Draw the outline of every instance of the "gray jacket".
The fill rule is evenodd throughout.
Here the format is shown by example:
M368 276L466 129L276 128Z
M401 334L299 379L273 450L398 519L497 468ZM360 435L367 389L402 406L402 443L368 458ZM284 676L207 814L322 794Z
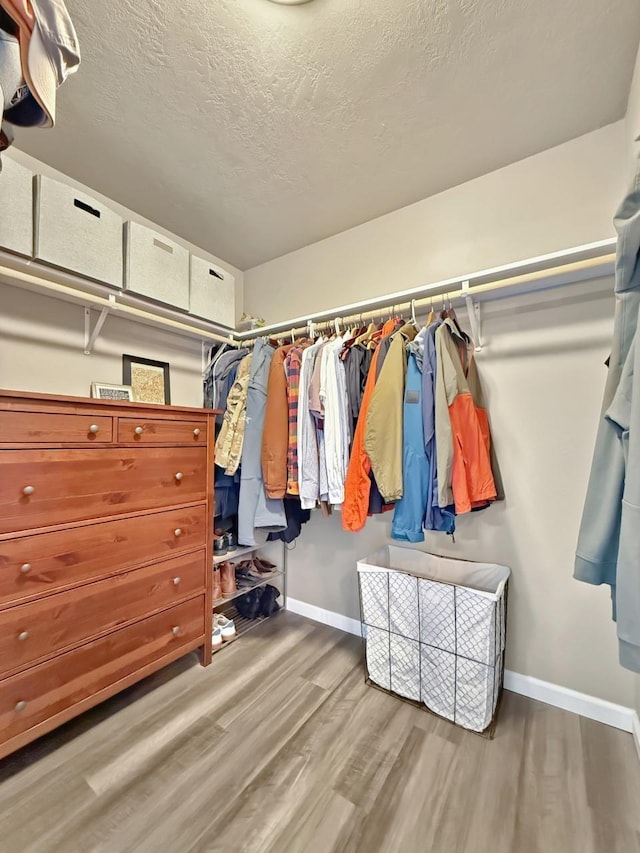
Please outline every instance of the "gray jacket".
M616 306L613 342L602 410L578 543L574 576L578 579L593 584L611 585L614 617L617 621L621 665L640 673L640 342L636 343L640 302L640 158L635 164L632 183L614 219L618 236L615 281Z

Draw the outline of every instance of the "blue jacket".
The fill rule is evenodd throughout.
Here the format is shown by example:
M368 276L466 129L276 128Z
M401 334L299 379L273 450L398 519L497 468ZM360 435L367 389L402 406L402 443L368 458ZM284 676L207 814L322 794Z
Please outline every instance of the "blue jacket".
M640 673L640 341L636 342L640 301L640 161L637 161L631 186L614 219L618 237L615 279L616 305L613 342L601 416L578 543L574 577L592 584L608 584L611 588L614 617L617 621L621 665Z
M429 493L429 465L426 459L423 426L422 397L422 377L415 351L411 351L409 355L403 409L403 497L396 503L391 534L393 539L415 543L425 540L422 526Z

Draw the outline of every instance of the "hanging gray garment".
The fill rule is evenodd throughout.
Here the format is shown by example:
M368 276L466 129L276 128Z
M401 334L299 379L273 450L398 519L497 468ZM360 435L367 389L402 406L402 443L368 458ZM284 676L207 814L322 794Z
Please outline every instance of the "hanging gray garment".
M616 305L613 343L604 395L603 406L578 542L574 575L579 580L593 584L607 584L611 586L614 616L617 620L621 665L640 672L640 500L640 374L634 367L638 360L638 347L633 346L637 328L640 303L640 160L636 160L632 184L617 212L614 221L618 236L615 276Z
M264 486L261 461L262 437L264 426L269 368L274 351L266 339L258 339L253 350L246 408L246 422L242 455L238 519L238 541L240 545L253 546L257 544L254 532L255 528L262 528L272 531L282 531L288 526L282 499L267 498Z

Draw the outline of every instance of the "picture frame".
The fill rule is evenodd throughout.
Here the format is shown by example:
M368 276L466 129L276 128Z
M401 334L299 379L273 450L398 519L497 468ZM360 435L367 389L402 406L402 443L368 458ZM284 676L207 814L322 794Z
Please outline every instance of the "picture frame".
M170 364L168 363L129 354L123 354L123 383L133 388L133 400L137 402L171 405L170 387Z
M98 399L109 400L115 402L134 402L133 388L129 385L118 385L110 383L91 382L91 398Z

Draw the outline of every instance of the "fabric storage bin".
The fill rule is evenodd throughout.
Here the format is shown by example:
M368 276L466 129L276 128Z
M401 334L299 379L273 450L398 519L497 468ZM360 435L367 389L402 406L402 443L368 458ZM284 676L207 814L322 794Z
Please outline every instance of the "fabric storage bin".
M105 205L82 192L48 177L37 175L36 188L37 205L36 209L34 253L36 258L54 266L62 268L116 287L122 287L123 271L123 219Z
M143 295L163 303L186 310L189 310L189 253L187 249L161 234L136 222L128 221L126 225L126 247L125 288L137 294Z
M373 683L402 697L423 703L429 710L466 728L478 732L484 731L494 719L503 679L506 619L506 593L510 570L504 566L449 559L409 548L386 546L357 563L367 672Z
M21 255L31 256L33 251L33 173L25 167L10 159L5 155L2 161L2 170L0 174L0 199L2 203L0 207L0 247Z
M190 313L232 328L235 328L235 279L230 273L202 258L191 255L190 262Z

